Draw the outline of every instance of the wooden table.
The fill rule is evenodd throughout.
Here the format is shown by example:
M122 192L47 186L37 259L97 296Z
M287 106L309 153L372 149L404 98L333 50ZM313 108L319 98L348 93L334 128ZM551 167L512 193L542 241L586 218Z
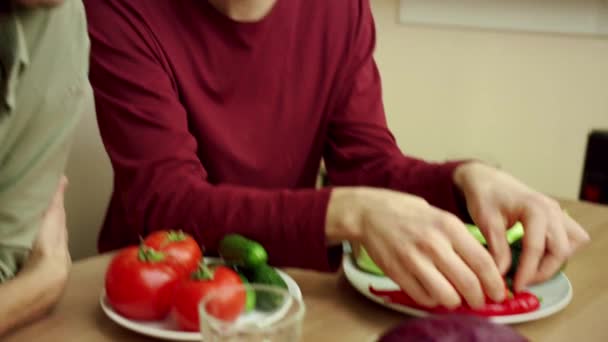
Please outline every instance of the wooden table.
M563 202L564 208L590 232L593 242L569 263L567 274L572 282L575 294L572 302L564 311L545 319L516 326L519 331L534 341L586 341L608 341L608 243L608 207L574 202ZM303 341L373 341L383 332L407 317L372 303L352 289L341 274L324 274L300 270L287 270L301 287L308 309L304 324ZM102 255L75 263L66 294L54 312L47 317L6 337L5 342L55 341L72 342L131 341L148 341L149 339L126 330L113 323L102 312L98 303L98 297L103 285L104 273L110 256Z

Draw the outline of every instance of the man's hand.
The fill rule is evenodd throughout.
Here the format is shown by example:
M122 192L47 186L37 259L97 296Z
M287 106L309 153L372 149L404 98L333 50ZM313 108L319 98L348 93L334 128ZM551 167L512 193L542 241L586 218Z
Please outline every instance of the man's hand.
M521 290L530 284L545 281L555 274L568 257L590 240L589 236L581 226L564 213L556 201L531 189L507 174L485 165L473 162L459 166L454 173L454 181L464 194L470 214L476 225L480 228L487 240L495 261L502 273L507 271L511 262L510 249L506 240L505 230L520 220L525 228L525 234L523 242L523 250L515 281L515 290Z
M60 291L67 279L71 264L71 260L68 248L68 235L66 225L66 218L64 206L64 195L67 184L67 179L62 177L57 189L43 218L37 238L34 243L29 257L24 267L23 272L33 272L41 276L40 282L47 282L55 287L60 287Z
M453 308L461 304L461 294L471 307L479 308L484 302L484 292L497 301L504 300L504 282L490 254L476 241L463 224L456 216L433 207L421 198L393 191L367 188L338 188L333 190L327 213L326 232L329 241L350 240L362 243L372 258L384 272L400 286L419 304L432 307L438 305Z
M22 270L12 279L0 285L0 337L5 333L18 326L39 318L55 305L63 292L68 276L71 263L67 243L67 233L63 200L67 180L63 177L49 206L43 218L39 232L31 253Z

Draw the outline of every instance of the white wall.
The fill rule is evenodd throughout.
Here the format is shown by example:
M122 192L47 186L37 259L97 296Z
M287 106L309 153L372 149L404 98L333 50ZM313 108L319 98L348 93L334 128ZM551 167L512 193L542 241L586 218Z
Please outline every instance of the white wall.
M102 144L98 129L95 114L87 113L82 119L78 128L66 172L69 179L69 184L66 196L66 206L69 232L70 236L70 251L74 260L96 254L96 246L97 236L105 215L105 211L108 203L112 188L112 174L111 165Z
M463 27L472 27L533 32L569 33L603 35L608 35L608 26L605 25L608 20L608 0L602 0L401 0L400 10L402 22L409 23L427 23Z
M494 162L543 192L566 198L577 198L587 136L590 129L596 127L608 128L608 40L589 37L490 31L422 26L410 26L397 23L398 0L372 0L377 29L377 61L383 77L384 97L389 123L404 152L428 158L439 159L470 156Z

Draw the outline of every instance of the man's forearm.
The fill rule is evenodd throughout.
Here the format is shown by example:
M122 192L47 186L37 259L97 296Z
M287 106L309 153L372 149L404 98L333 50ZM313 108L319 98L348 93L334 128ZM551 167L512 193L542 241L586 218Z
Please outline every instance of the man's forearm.
M61 296L67 277L62 275L47 273L42 269L25 269L14 278L0 285L0 328L0 336L2 336L12 329L41 317L43 315L48 312Z
M394 145L386 143L386 150L393 152L371 153L354 149L349 153L355 155L359 154L359 158L353 158L356 162L330 159L326 161L332 184L338 186L368 186L386 188L404 192L424 198L432 205L451 212L465 219L467 214L453 179L453 173L455 169L467 161L451 161L443 163L433 163L411 157L405 156Z

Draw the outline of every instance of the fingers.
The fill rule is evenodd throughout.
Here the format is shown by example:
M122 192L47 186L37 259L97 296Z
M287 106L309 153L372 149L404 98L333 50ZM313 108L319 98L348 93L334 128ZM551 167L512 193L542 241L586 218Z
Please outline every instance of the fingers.
M68 181L67 177L63 175L60 179L54 194L45 213L45 219L51 215L56 214L59 210L64 211L64 199L65 191L68 185Z
M449 308L457 308L461 303L461 298L457 291L441 272L429 257L423 250L431 248L436 251L441 250L451 250L449 243L440 235L435 233L428 236L428 239L421 240L428 246L432 245L436 247L425 247L419 251L419 246L409 243L400 246L393 255L388 255L388 249L384 248L379 250L372 247L368 251L378 251L377 260L388 260L382 266L388 276L392 279L417 303L423 306L431 308L438 306Z
M503 300L505 294L502 276L490 254L485 249L467 230L464 224L455 216L451 214L444 214L441 225L444 232L450 241L454 250L477 278L484 292L493 300L498 302ZM483 294L479 295L475 295L474 290L468 289L468 297L467 301L472 304L478 301L485 301ZM470 282L470 280L461 280L461 282ZM479 298L478 300L472 299L475 297ZM467 277L463 273L462 277Z
M531 281L534 278L539 266L541 259L545 253L547 228L548 221L546 217L538 207L529 207L525 210L521 221L526 230L523 239L523 248L514 284L515 291L522 291Z
M590 237L588 233L573 219L566 213L564 213L564 226L570 245L571 249L571 253L575 252L580 248L590 242Z
M390 255L389 251L383 245L381 249L374 248L373 244L365 247L375 261L376 260L383 261L382 268L388 276L396 282L414 301L420 305L431 308L438 306L438 301L430 294L425 289L418 281L415 276L411 273L409 263L404 262L405 259L410 259L410 255L400 255L399 252L395 255ZM400 253L411 250L410 248L399 249Z
M64 200L65 190L67 189L68 181L67 177L64 174L60 179L57 189L55 193L52 201L54 205L55 205L63 207L64 205Z
M496 210L482 210L481 213L482 217L478 220L478 224L485 237L494 260L501 274L504 275L508 270L511 263L511 251L509 245L505 236L505 232L507 228L507 224L501 214Z
M409 270L424 288L429 295L437 301L437 304L449 308L453 308L458 307L461 303L461 298L457 291L441 272L437 268L435 264L430 260L428 256L423 254L423 250L420 251L416 248L410 248L406 256L401 257L404 263L404 267ZM451 249L448 243L438 243L436 239L428 239L436 242L428 242L427 245L435 245L434 249L438 250L445 246L449 249Z
M59 186L58 186L62 191L66 189L68 184L69 184L69 181L67 177L68 176L62 175L59 182Z
M462 259L476 276L480 283L484 291L492 300L500 302L504 299L504 282L497 266L489 253L466 231L466 227L459 221L454 221L448 231L454 250Z
M427 233L428 239L422 241L429 241L433 243L421 244L420 248L422 252L429 256L439 270L464 298L471 307L481 307L485 302L484 292L495 301L504 301L504 281L491 256L467 230L463 223L453 215L437 210L438 216L436 224L443 234L437 234Z
M432 308L437 306L438 302L423 286L412 274L406 271L400 277L401 281L399 284L402 289L418 304L427 307Z
M578 249L590 241L588 233L575 221L571 217L560 210L556 210L551 216L547 236L547 251L545 256L540 263L537 275L533 278L532 282L537 283L542 282L554 276L560 269L571 255Z
M567 259L571 253L570 243L564 226L563 214L557 205L556 207L550 210L547 219L548 224L547 228L546 249L546 253L540 262L538 271L532 280L532 283L536 283L544 281L552 277L559 270L561 266Z
M58 246L66 245L68 240L68 234L65 219L64 194L68 184L68 179L64 176L62 176L57 186L56 190L44 215L38 236L37 243L41 246Z
M435 262L439 271L443 273L451 282L456 289L464 298L467 303L473 308L478 308L484 305L484 294L480 282L475 274L461 258L450 248L445 251L445 252L435 256Z

